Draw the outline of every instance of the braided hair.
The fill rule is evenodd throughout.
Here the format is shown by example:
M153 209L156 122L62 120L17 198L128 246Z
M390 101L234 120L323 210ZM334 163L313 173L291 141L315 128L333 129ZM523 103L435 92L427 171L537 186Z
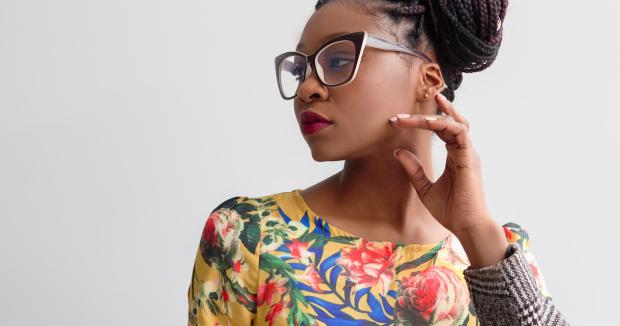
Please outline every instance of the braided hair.
M454 101L454 92L461 85L463 72L475 72L483 70L492 64L498 53L502 38L502 23L506 14L508 0L346 0L366 10L368 14L377 17L387 17L394 24L406 23L407 28L405 32L406 38L405 42L400 42L411 47L417 48L424 37L428 37L429 45L434 47L444 80L447 86L442 92L450 101ZM315 6L315 12L327 3L344 0L318 0Z

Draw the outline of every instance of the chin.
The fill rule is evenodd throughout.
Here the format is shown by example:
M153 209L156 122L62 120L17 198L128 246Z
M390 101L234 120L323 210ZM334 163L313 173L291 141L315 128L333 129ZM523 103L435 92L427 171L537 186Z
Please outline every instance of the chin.
M326 151L315 150L311 150L311 155L314 160L318 162L333 161L340 161L344 159L341 155L337 155L334 153L330 153Z
M315 161L320 162L331 161L335 161L338 159L334 159L329 156L324 154L325 153L318 153L312 152L312 157Z

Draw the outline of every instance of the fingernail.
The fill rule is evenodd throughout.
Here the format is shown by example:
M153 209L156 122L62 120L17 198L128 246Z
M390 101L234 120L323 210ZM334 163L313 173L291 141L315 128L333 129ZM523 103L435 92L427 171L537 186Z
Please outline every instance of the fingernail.
M428 121L433 121L437 120L437 117L427 116L425 116L425 119Z
M393 152L393 154L395 158L398 158L398 156L397 156L399 151L401 150L399 148L397 149Z
M438 93L439 97L443 100L448 101L447 97L441 93Z
M398 121L397 120L397 118L395 117L391 117L389 120L389 121L394 122Z
M412 115L408 114L401 113L396 115L399 119L408 118Z

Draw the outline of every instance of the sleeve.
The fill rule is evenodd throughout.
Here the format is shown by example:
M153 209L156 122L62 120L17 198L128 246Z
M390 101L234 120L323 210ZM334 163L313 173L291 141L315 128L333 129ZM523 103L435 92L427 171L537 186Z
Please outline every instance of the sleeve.
M519 325L569 326L568 323L554 305L536 261L529 248L529 234L516 223L508 223L503 226L509 244L505 258L496 265L475 269L469 267L464 272L464 276L469 288L471 297L479 319L484 326Z
M237 196L220 203L207 218L203 229L196 255L187 295L188 299L188 326L199 325L250 325L256 315L256 304L258 273L258 256L256 251L259 235L259 216L256 212L256 206L251 203L247 197Z

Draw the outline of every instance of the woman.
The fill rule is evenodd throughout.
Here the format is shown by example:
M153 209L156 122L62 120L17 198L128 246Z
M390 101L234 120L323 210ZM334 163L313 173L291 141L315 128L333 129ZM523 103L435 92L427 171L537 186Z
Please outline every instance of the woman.
M480 71L492 64L501 43L502 23L506 12L507 0L409 1L328 0L318 2L305 27L296 51L287 52L275 58L278 87L283 99L293 99L296 119L316 161L346 160L342 171L311 187L256 197L235 196L219 204L206 220L188 292L190 325L365 325L386 324L415 325L568 325L554 306L529 248L528 233L516 223L498 225L485 205L479 159L468 135L469 123L451 102L464 72ZM444 173L434 182L431 157L432 134L445 141L448 154Z

